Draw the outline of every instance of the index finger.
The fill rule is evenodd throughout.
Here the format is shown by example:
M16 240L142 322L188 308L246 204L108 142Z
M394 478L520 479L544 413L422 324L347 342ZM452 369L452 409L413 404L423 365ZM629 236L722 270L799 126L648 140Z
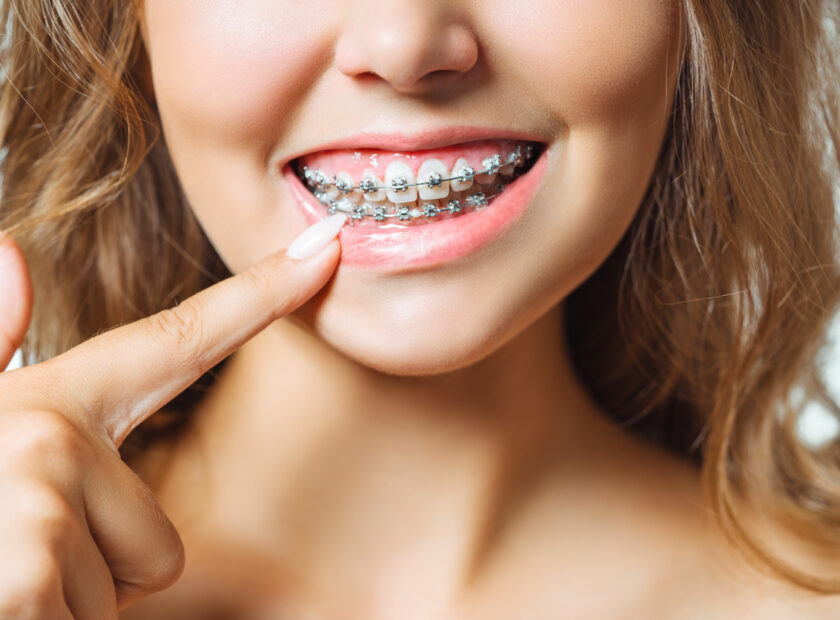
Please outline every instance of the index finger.
M249 269L207 288L172 308L101 334L46 362L57 385L52 397L72 406L66 413L100 436L104 434L115 446L119 446L131 430L189 386L205 372L273 322L297 308L321 289L335 270L340 252L338 241L333 240L325 249L309 259L298 262L286 256L285 252L271 255Z

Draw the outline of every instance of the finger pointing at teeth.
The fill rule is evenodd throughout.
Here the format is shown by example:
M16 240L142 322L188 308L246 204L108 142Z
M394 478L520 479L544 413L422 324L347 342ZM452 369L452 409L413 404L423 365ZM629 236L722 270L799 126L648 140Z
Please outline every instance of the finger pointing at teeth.
M284 252L271 255L246 271L209 287L173 308L165 310L135 323L114 329L88 341L44 364L61 393L53 398L79 403L75 410L65 414L99 433L103 431L117 447L133 428L172 399L208 370L274 321L296 309L323 287L337 266L340 250L336 237L346 219L343 214L337 214L310 227Z

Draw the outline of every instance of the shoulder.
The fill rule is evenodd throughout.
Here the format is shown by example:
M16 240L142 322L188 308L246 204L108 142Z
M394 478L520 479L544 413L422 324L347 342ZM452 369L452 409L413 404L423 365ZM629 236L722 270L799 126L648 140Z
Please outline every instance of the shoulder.
M703 497L699 472L676 456L636 438L620 437L606 443L604 454L591 455L602 464L580 475L591 483L575 496L561 486L544 495L544 503L531 514L532 519L524 529L539 536L524 537L531 542L521 547L530 567L542 567L519 592L534 587L540 594L530 600L540 600L559 617L613 618L618 617L644 617L687 620L752 620L840 620L840 595L826 596L806 592L758 570L724 537ZM610 466L608 454L624 453Z

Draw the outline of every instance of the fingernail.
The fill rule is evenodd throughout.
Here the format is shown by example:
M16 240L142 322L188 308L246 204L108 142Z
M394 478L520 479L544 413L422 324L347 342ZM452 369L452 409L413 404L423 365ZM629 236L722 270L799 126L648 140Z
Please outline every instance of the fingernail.
M294 259L303 259L314 255L326 246L336 237L347 220L347 215L343 213L335 213L312 225L300 234L287 248L286 255Z

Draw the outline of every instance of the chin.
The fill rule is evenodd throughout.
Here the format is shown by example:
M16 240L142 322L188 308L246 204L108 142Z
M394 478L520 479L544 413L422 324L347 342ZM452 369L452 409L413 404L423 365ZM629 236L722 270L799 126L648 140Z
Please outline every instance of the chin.
M513 334L513 329L507 338L500 338L498 326L473 320L466 329L463 324L449 324L444 320L413 320L382 322L371 320L360 321L345 315L337 316L331 313L327 303L296 316L297 322L303 324L310 333L341 355L374 371L397 376L433 376L459 370L481 361L500 348Z

